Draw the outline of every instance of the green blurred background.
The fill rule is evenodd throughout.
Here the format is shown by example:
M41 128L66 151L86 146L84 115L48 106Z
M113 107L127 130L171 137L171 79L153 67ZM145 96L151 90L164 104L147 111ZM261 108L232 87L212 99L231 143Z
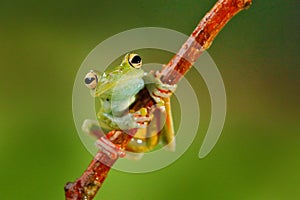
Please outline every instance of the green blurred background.
M237 15L224 29L208 51L218 66L223 77L227 93L228 107L227 117L222 136L213 151L201 161L198 157L198 152L207 128L209 117L209 98L203 82L198 86L202 119L197 137L186 153L177 161L167 168L152 173L142 174L129 174L112 170L100 192L95 199L111 200L128 199L244 199L248 200L285 199L300 199L300 166L299 93L300 74L299 67L299 0L279 1L254 1L252 8ZM98 43L115 34L131 28L152 26L170 28L189 35L203 15L211 8L215 1L208 0L198 1L161 0L143 1L139 0L123 1L48 1L1 1L0 6L0 114L0 200L38 199L49 200L64 199L64 184L80 176L92 158L82 144L76 132L72 116L72 88L77 70L86 56ZM192 82L193 75L189 74Z

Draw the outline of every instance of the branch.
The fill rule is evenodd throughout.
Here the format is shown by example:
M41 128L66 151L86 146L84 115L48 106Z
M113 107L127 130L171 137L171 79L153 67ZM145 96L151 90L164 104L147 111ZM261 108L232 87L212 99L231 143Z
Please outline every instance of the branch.
M110 157L105 153L103 151L99 151L95 156L85 172L83 173L81 177L77 179L74 183L69 182L64 186L65 192L66 200L92 200L102 185L111 167L117 160L118 156L114 158ZM121 131L112 131L108 133L106 137L120 149L124 149L136 131L137 130L132 130L131 133L127 134Z
M197 26L188 39L183 45L176 55L171 59L167 65L165 65L159 75L162 82L171 85L177 84L203 52L208 49L217 35L230 19L239 12L251 6L252 0L219 0L209 12L204 17ZM65 192L66 200L92 200L104 182L111 167L116 161L119 156L113 157L115 158L110 157L102 151L99 151L94 158L82 176L72 183L67 183L65 187ZM136 131L132 129L130 134L120 131L112 131L106 136L110 141L115 144L117 148L124 149ZM130 109L138 110L142 107L150 107L155 103L146 89L142 89L139 93L136 100Z
M161 81L168 84L173 85L177 83L185 73L189 70L192 65L206 49L208 49L212 43L214 39L224 26L228 23L231 18L239 12L250 7L252 0L219 0L214 6L203 18L199 23L186 42L182 46L178 52L169 62L163 69L161 73L162 73Z

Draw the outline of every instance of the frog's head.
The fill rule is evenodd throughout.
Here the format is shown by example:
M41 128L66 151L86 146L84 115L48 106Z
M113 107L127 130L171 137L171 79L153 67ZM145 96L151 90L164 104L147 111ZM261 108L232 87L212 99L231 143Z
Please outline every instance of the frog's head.
M138 78L139 80L143 76L144 72L141 68L142 66L142 61L141 57L137 54L133 53L127 53L123 59L120 65L117 66L102 73L92 70L85 75L84 81L86 86L90 89L92 96L96 97L101 95L105 93L111 93L113 88L117 85L125 85L134 81Z

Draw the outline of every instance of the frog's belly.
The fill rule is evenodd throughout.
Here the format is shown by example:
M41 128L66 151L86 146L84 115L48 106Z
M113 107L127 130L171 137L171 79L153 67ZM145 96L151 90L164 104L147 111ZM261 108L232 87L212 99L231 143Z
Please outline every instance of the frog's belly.
M128 145L126 146L126 150L132 152L139 153L146 152L151 150L158 144L159 140L159 134L154 134L154 135L149 137L145 137L145 135L141 137L136 136L132 138ZM138 135L145 134L146 134L146 129L139 129L137 133Z
M164 127L160 126L165 123L161 123L160 118L161 117L155 117L148 126L147 128L139 129L135 135L126 147L126 150L129 151L138 153L150 151L157 146L160 141L160 137L163 130L161 129Z

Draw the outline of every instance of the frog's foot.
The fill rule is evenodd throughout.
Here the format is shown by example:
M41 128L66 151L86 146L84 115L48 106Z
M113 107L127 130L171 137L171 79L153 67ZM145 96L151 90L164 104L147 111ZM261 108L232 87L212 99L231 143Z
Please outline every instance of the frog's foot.
M104 133L100 127L98 121L89 119L86 119L83 123L82 127L81 127L84 132L89 135L96 136L94 137L99 138L105 135Z
M165 84L161 83L160 80L158 81L162 84L155 85L158 87L153 88L153 89L150 94L153 99L159 104L163 102L163 99L168 98L172 95L176 88L176 86Z
M105 136L103 137L102 137L96 141L96 147L102 151L104 153L110 158L113 159L117 159L119 157L124 157L126 155L125 151L121 149L121 148L114 144ZM104 164L106 164L105 162Z
M143 157L144 153L136 153L128 151L126 151L126 152L117 145L113 144L110 140L114 138L101 137L99 140L97 140L95 144L98 149L100 150L112 159L115 159L119 157L123 158L124 157L130 160L139 160ZM122 132L121 131L117 131L112 137L118 137L118 134Z
M149 114L146 108L141 108L141 109L133 113L131 113L133 116L133 118L136 124L138 124L139 128L146 128L153 118L153 114Z
M152 73L148 73L145 79L147 80L145 81L151 83L147 85L147 87L149 91L152 98L159 104L163 103L163 99L165 98L169 98L175 91L177 87L177 85L172 85L166 84L161 82L160 78L161 74L158 72L157 71L155 75L154 72L150 72Z
M175 85L171 85L163 83L162 83L160 79L161 75L157 70L155 77L155 81L156 87L153 92L155 95L163 98L169 98L175 91L177 87L176 83Z
M132 113L128 113L123 116L119 117L116 117L109 114L104 113L103 115L107 118L113 123L117 124L118 127L123 130L127 130L135 128L146 128L152 119L154 117L150 115L144 115L139 109L139 111Z

